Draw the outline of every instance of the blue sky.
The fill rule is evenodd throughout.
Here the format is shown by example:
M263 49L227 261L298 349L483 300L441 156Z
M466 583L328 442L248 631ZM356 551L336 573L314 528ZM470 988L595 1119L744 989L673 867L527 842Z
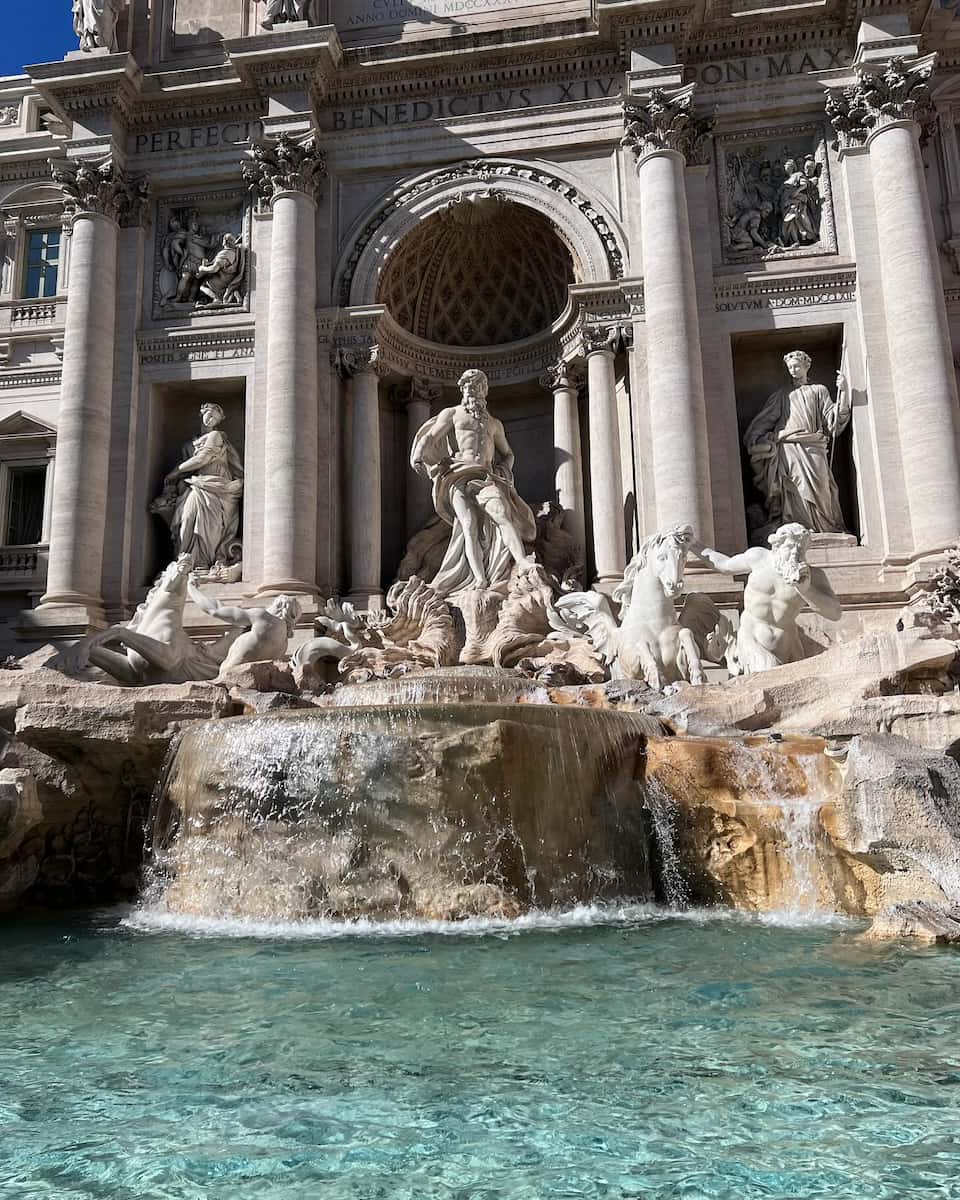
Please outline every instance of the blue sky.
M20 74L24 65L59 60L70 50L76 49L78 44L72 28L71 0L0 0L4 10L3 31L0 40L0 76Z

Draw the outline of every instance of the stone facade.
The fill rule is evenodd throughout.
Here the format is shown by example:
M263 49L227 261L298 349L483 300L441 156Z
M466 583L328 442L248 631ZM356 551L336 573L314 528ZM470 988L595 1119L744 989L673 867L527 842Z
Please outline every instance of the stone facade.
M0 82L0 642L6 652L129 619L177 548L168 520L150 507L167 487L171 515L204 404L223 412L211 453L228 446L233 466L195 466L194 502L215 525L224 484L243 479L238 543L204 585L219 605L282 592L297 597L304 640L323 596L379 606L412 539L432 517L428 484L407 467L415 433L457 399L457 380L473 367L489 376L489 403L516 453L516 492L534 510L554 500L591 584L611 591L644 538L684 524L726 556L743 550L768 517L743 444L746 431L784 380L783 355L800 349L813 359L809 382L833 393L839 371L849 392L849 420L826 426L844 533L815 533L809 553L844 604L843 634L885 619L929 574L960 530L960 418L954 345L960 342L960 24L949 5L923 15L912 5L824 2L813 21L807 5L780 2L739 13L720 0L696 10L621 0L255 1L249 0L91 2L83 49ZM705 567L690 567L690 586L734 614L743 582ZM194 603L187 621L199 636L220 627Z

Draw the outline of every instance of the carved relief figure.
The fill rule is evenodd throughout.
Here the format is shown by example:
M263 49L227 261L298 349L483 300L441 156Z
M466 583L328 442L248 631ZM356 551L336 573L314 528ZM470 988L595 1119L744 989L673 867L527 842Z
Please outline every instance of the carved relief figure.
M480 370L468 370L459 381L463 402L442 412L425 423L417 433L411 451L411 466L432 480L435 510L454 530L441 567L431 586L442 597L470 588L486 590L508 582L514 565L530 570L537 564L527 548L538 535L534 515L515 490L513 479L514 456L502 424L487 411L488 377Z
M813 246L821 240L823 198L821 190L822 164L811 154L777 157L775 151L757 146L726 156L726 210L724 214L729 248L734 252L773 253Z
M161 212L161 220L166 222L166 229L158 248L157 294L161 310L175 305L193 308L242 304L245 298L248 254L240 232L243 220L241 204L237 201L227 199L222 209L206 214L212 228L204 225L197 209L175 208Z
M811 532L799 524L791 523L783 526L769 537L770 548L752 547L741 554L729 557L693 541L689 549L715 570L732 575L747 575L743 601L744 607L736 640L736 653L727 657L732 674L750 674L807 658L797 623L797 616L807 605L829 621L841 620L842 608L824 572L805 561Z
M165 478L163 494L151 505L151 511L164 517L170 524L176 555L190 555L195 568L206 573L208 578L224 577L226 573L239 577L241 546L239 538L239 508L243 490L243 468L238 453L225 434L216 428L226 418L223 410L218 404L206 403L200 411L204 432L185 448L186 458Z
M802 351L793 351L783 357L793 385L775 391L747 428L744 441L752 466L755 483L765 500L768 521L775 525L797 522L813 532L840 533L845 531L831 460L832 444L848 425L851 413L849 390L842 374L837 374L837 398L833 400L825 386L807 382L812 359Z
M210 232L202 227L197 212L192 212L189 217L182 241L179 260L177 264L178 284L176 299L178 303L196 303L200 292L200 269L205 261L207 252L215 248L216 242Z
M228 233L223 235L221 247L212 259L203 261L197 270L200 295L213 304L224 305L242 302L242 290L245 271L245 250L237 237Z
M126 0L73 0L72 7L74 30L80 41L80 49L88 52L102 47L112 51L117 50L116 37L116 28L119 17L125 6Z

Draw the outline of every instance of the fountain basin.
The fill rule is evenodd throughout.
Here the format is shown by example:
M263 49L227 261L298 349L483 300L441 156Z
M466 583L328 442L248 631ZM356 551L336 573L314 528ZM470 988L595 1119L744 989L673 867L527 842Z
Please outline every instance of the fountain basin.
M652 896L643 784L648 719L630 714L511 703L395 704L304 710L199 723L184 732L153 820L154 856L146 901L171 911L208 916L280 920L422 917L453 920L478 915L514 916L531 909Z

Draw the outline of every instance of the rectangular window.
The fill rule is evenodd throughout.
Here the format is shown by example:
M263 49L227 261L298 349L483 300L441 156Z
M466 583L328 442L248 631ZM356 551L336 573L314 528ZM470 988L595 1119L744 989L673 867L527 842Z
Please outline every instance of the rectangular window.
M57 290L61 235L61 229L31 230L28 235L24 293L24 298L41 298L55 295Z
M9 467L8 498L4 544L10 546L20 546L40 543L42 539L46 468L42 466Z

